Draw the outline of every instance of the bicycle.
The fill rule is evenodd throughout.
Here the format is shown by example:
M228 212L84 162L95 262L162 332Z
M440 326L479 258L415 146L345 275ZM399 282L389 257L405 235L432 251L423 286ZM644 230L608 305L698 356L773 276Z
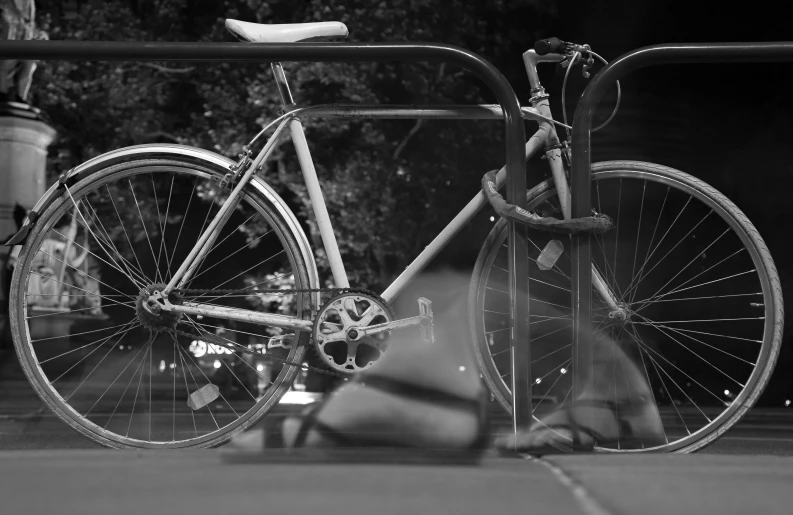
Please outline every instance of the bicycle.
M350 288L298 115L389 116L374 106L295 106L281 63L271 63L285 111L257 134L236 162L208 151L177 145L141 145L107 153L64 173L33 209L13 243L22 244L11 285L10 323L22 368L39 396L54 413L83 435L110 447L167 448L218 446L259 420L282 399L304 365L310 340L326 366L324 372L342 376L368 368L388 347L382 335L400 327L427 324L432 316L426 301L418 317L396 321L389 303L488 201L481 191L382 294ZM682 172L656 164L628 161L609 161L592 165L592 206L614 217L614 228L593 238L593 336L613 338L640 363L663 417L665 444L626 449L617 444L599 450L689 452L705 446L731 427L756 400L768 381L781 343L783 305L777 270L758 232L735 205L710 186ZM571 374L571 329L568 257L560 229L569 231L570 206L565 166L570 154L554 126L570 127L554 119L536 70L539 62L562 63L568 70L583 62L586 70L598 56L588 47L546 39L523 55L533 94L524 115L541 126L526 144L527 159L543 151L553 176L526 191L528 217L563 223L529 229L531 303L533 396L539 399L538 416L546 399L568 399ZM474 268L469 295L470 338L482 375L496 401L510 411L506 265L506 222L500 218L489 233ZM310 244L293 212L257 171L262 169L287 125L290 129L336 288L322 288ZM347 35L341 23L266 26L228 20L227 25L238 37L253 42L285 42ZM36 338L31 328L44 317L96 312L96 305L71 309L70 299L99 297L102 314L111 326ZM69 265L70 257L48 254L46 240L68 240L73 248L88 252L93 263L85 272ZM36 300L51 294L70 303L54 312L29 302L31 278L40 283L56 281L55 293L36 292ZM73 269L76 284L68 284L38 265L45 257L50 265ZM463 113L499 118L499 106L481 106ZM274 126L275 130L255 157L250 148ZM81 229L70 239L61 227L75 218ZM623 389L616 366L607 384ZM211 378L223 372L224 392ZM490 182L504 183L504 168ZM666 267L673 259L685 264L679 269ZM682 216L695 220L690 224L678 223ZM70 348L52 351L55 343Z

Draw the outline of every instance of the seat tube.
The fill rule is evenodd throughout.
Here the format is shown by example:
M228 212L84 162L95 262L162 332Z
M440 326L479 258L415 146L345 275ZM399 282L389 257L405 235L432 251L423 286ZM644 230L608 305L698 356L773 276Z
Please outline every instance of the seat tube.
M330 219L307 143L302 125L299 119L291 119L290 126L292 138L305 181L317 224L329 262L336 287L341 288L349 288L348 278L340 254L336 238L331 225Z
M330 266L335 285L339 288L349 288L349 281L340 254L337 241L331 225L330 219L302 125L299 119L293 118L289 124L291 134L314 213L317 224ZM281 62L273 62L271 65L284 107L295 105Z

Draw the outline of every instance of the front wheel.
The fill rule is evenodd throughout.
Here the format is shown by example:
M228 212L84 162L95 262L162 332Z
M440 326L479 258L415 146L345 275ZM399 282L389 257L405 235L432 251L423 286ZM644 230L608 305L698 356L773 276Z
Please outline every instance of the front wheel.
M98 168L67 189L41 215L20 252L11 284L10 317L14 341L24 372L43 401L70 426L103 445L122 448L172 448L217 446L252 424L277 403L297 376L309 337L307 330L290 334L280 328L188 315L169 320L147 316L141 304L145 294L167 283L219 209L228 192L218 186L228 169L210 162L194 162L186 158L152 155ZM265 290L310 288L307 267L294 233L267 191L251 183L206 255L192 270L185 300L234 308L268 311L299 318L311 316L306 294L276 295ZM196 290L225 290L210 294Z
M743 213L729 200L707 184L682 172L655 164L627 161L595 163L592 168L592 208L613 218L616 226L608 233L591 237L592 264L614 293L628 319L618 320L594 290L591 326L594 343L608 340L635 364L658 407L664 436L660 441L609 445L604 451L640 450L691 452L707 445L728 429L755 403L768 381L780 349L783 321L783 308L779 278L765 243ZM570 236L529 230L529 280L533 416L539 417L570 399L572 386L572 334ZM469 318L475 354L490 390L504 408L511 412L509 336L508 256L506 222L500 219L491 231L476 261L469 296ZM630 373L617 365L601 369L600 390L614 393L611 400L624 406L648 392L631 391ZM547 180L527 192L528 209L561 218L561 209L552 180Z

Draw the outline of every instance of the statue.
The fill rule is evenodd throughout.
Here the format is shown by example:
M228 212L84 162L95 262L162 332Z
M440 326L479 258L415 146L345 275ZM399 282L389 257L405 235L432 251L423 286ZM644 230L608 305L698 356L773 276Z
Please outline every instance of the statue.
M99 268L90 258L88 235L84 230L83 241L78 242L78 215L73 215L69 224L62 220L43 242L32 263L33 273L28 277L27 307L68 312L72 311L93 315L102 315L99 284L98 280ZM21 246L14 246L11 252L8 265L11 269L15 266Z
M47 33L35 26L35 0L0 0L0 39L7 40L43 40L48 39ZM32 76L38 64L33 60L0 60L0 97L5 97L6 101L25 103L29 92Z

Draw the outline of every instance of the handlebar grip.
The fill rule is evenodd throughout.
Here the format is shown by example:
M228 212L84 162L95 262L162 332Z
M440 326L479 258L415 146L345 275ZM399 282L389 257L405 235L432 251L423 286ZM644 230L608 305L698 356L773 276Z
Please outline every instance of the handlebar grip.
M539 55L545 55L549 53L559 53L567 44L559 39L555 37L550 37L552 38L543 39L536 42L534 46L535 51Z

